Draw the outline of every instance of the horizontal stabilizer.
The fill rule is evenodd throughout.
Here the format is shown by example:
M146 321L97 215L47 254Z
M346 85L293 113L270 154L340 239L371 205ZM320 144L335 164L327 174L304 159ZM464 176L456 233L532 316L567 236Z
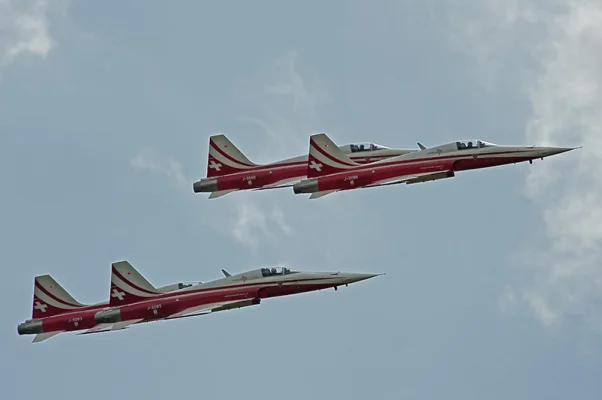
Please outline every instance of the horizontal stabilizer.
M60 333L64 331L52 331L54 332L41 333L36 335L33 340L32 343L35 343L44 341L51 338Z
M323 197L332 193L336 192L338 190L326 190L328 191L323 191L312 193L309 198L310 199L315 199Z
M231 189L233 190L225 190L213 192L212 191L208 198L208 199L212 199L221 197L226 195L232 192L236 191L236 189Z

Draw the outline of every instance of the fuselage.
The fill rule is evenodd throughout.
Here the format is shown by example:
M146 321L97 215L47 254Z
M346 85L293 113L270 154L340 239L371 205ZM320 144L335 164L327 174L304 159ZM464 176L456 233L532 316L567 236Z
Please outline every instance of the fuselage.
M148 300L120 307L110 311L104 311L102 315L97 315L97 322L107 323L141 319L148 321L162 319L195 308L202 308L207 305L233 301L256 300L294 294L341 286L369 278L376 275L340 273L314 273L290 271L286 269L272 273L267 269L260 269L197 285L171 293L153 297Z
M194 193L234 190L256 189L260 188L285 186L307 177L308 156L304 155L269 164L253 166L242 171L212 178L205 178L193 184ZM354 161L363 165L414 152L417 150L379 147L373 150L369 150L353 152L348 144L340 147Z
M90 329L97 325L94 317L96 313L108 307L108 303L102 303L100 304L83 307L64 313L49 317L28 320L18 326L18 334L34 334L61 331L74 331Z
M89 329L101 324L109 324L123 321L134 320L145 322L164 319L179 313L196 308L204 308L208 305L226 302L250 300L249 305L258 303L261 299L294 294L341 286L367 279L377 275L365 274L335 273L319 273L291 271L285 268L268 270L264 268L192 286L151 297L146 300L118 307L109 307L105 304L90 307L65 314L34 320L29 320L18 326L18 334L34 334L58 331L73 331Z
M539 147L529 146L499 146L475 140L475 147L461 147L462 142L457 142L419 151L369 164L347 169L337 173L303 181L295 188L295 193L308 193L335 190L348 190L377 184L405 176L446 171L452 172L491 167L534 160L571 150L570 148Z

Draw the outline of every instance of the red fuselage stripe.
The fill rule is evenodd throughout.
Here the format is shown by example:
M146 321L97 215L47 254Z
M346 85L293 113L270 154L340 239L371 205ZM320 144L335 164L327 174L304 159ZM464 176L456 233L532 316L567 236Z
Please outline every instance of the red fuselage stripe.
M373 165L369 164L356 167L349 171L346 172L354 171L359 169L368 168L378 168L398 165L402 165L412 163L419 163L427 161L431 161L436 162L442 160L465 159L472 157L477 156L477 158L482 157L487 157L495 155L503 155L508 154L530 152L534 150L513 150L511 151L505 151L485 153L480 153L468 154L464 155L458 154L447 156L443 156L423 158L416 158L404 159L393 161L383 162ZM535 155L533 158L537 158Z

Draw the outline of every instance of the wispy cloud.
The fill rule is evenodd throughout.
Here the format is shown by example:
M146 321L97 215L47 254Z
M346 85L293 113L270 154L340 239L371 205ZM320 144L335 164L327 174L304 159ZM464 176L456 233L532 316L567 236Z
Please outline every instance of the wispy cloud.
M0 66L5 66L12 63L18 58L27 55L32 55L45 58L56 44L50 33L49 29L48 10L52 5L50 1L46 0L26 1L0 0L0 42Z
M538 206L541 211L546 236L529 255L531 282L504 294L501 301L504 308L511 304L525 304L545 326L557 325L567 317L580 320L589 327L602 329L602 313L598 306L602 298L602 182L598 178L602 172L600 161L602 154L602 49L602 3L595 0L582 0L505 2L490 0L475 6L477 10L459 31L469 45L470 51L480 62L485 75L492 72L496 77L502 66L526 64L532 68L523 68L520 86L532 104L532 114L526 125L526 136L528 143L570 146L578 144L585 146L582 150L559 157L532 170L526 180L526 193Z
M549 248L542 260L547 278L536 287L542 294L541 302L558 314L576 314L589 322L595 322L596 328L602 328L602 310L592 309L592 305L602 300L602 182L598 179L602 172L600 161L602 154L602 91L602 4L598 1L566 2L565 10L549 20L549 37L541 45L542 71L530 90L533 113L528 129L528 138L533 142L565 145L582 144L585 148L559 162L547 164L545 169L532 172L528 178L528 195L543 207L544 222L549 236ZM547 312L537 312L542 318Z
M316 78L304 76L299 70L297 53L288 52L260 68L259 72L241 84L234 94L237 99L236 109L241 110L236 116L239 120L247 122L263 137L257 138L257 142L262 144L248 150L258 155L251 158L259 162L273 162L283 158L299 155L307 152L309 134L313 131L312 127L318 121L318 109L329 101L328 91ZM248 247L257 247L260 239L267 239L271 241L282 235L292 235L295 231L286 220L286 211L279 207L259 200L256 193L238 193L235 205L237 211L232 224L232 237L238 242Z
M252 201L240 202L237 208L236 214L232 222L232 236L235 241L249 248L256 249L259 245L261 239L266 239L273 240L280 234L291 235L293 232L292 228L285 222L283 213L280 209L275 207L270 211L262 208Z
M183 187L185 186L191 192L191 180L187 179L183 173L182 166L179 162L172 158L166 157L159 154L154 150L148 147L140 151L138 155L131 159L130 164L136 171L144 171L165 176L174 184Z
M242 121L249 122L252 128L264 137L259 139L266 145L257 147L261 157L271 161L276 157L285 158L297 153L301 150L306 151L308 146L307 137L319 123L319 109L330 102L328 91L323 83L319 81L317 77L308 77L300 72L297 52L290 51L263 66L247 81L242 83L235 94L239 111L235 117Z
M328 102L327 90L315 79L308 78L300 72L296 53L290 52L258 68L258 72L249 74L248 78L238 84L234 91L231 118L243 121L245 134L252 132L255 137L250 146L240 149L256 162L262 163L303 154L308 151L308 136L312 131L311 127L318 119L319 107ZM230 237L235 243L253 250L276 243L283 237L294 235L295 231L284 204L278 203L277 193L269 193L241 191L213 200L203 200L219 203L220 215L203 215L204 222ZM202 194L193 194L191 189L192 179L187 179L180 163L149 148L145 148L130 161L134 169L151 173L165 178L183 188L186 196L206 197ZM224 132L240 144L234 133ZM205 132L209 135L216 132Z

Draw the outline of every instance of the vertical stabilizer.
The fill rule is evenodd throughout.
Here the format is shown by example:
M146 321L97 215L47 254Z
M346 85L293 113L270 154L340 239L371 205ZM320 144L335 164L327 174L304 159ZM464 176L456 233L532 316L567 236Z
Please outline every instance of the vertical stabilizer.
M310 136L310 147L308 160L307 177L312 178L328 175L343 171L352 168L362 165L351 160L326 134L321 133Z
M55 280L49 275L41 275L34 278L34 289L32 311L32 318L35 319L48 317L66 313L87 306L78 302Z
M112 264L111 282L109 304L111 307L129 304L144 300L162 293L149 282L127 261L121 261Z
M246 157L224 134L211 136L209 142L209 149L207 169L207 178L217 177L243 171L257 166Z

